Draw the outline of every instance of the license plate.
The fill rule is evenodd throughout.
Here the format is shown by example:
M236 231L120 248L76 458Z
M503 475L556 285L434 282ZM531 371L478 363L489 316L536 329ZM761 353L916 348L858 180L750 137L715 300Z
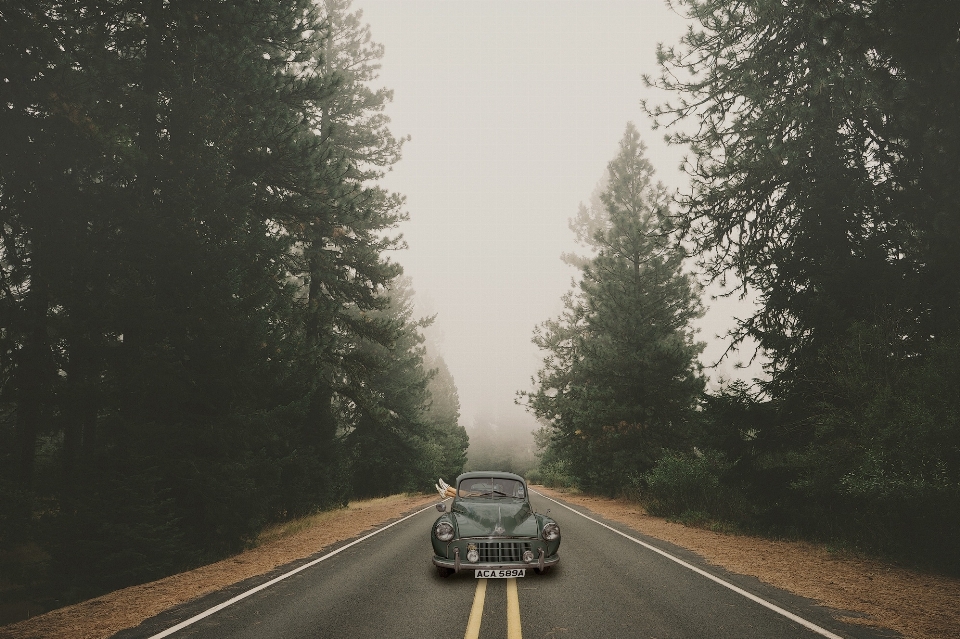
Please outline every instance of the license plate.
M525 576L525 569L491 569L487 570L481 569L475 570L475 578L517 578Z

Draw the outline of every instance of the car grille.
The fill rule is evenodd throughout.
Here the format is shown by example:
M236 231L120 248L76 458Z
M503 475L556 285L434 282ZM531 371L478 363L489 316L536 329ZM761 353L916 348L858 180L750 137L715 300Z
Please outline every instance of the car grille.
M531 544L523 542L480 542L476 544L480 562L486 563L521 562L523 552L531 548Z

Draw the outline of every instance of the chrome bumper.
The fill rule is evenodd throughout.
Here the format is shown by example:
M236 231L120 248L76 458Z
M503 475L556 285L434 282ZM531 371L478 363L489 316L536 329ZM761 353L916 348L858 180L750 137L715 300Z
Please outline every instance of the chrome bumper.
M447 559L434 556L431 563L439 567L450 568L457 572L465 570L473 571L479 569L510 569L525 568L530 569L537 568L541 569L555 565L559 562L559 555L556 554L550 557L545 557L541 556L538 560L530 563L523 562L497 563L487 563L483 562L473 563L462 561L458 561L459 555L454 559Z

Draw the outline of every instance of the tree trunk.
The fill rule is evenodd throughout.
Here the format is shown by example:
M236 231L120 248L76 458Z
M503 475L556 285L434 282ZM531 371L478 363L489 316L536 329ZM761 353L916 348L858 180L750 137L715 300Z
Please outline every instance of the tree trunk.
M76 477L78 462L91 459L95 451L96 431L96 421L98 409L98 391L93 356L95 352L88 335L80 335L71 340L71 344L67 374L68 397L67 404L63 407L64 419L64 473L65 488L69 491Z
M17 370L18 383L17 406L17 444L19 456L19 469L18 478L23 487L29 489L32 485L36 446L45 384L45 370L49 357L49 348L47 334L48 291L46 281L36 267L31 277L31 285L25 306L28 326L22 357ZM36 246L33 258L36 265L37 261Z

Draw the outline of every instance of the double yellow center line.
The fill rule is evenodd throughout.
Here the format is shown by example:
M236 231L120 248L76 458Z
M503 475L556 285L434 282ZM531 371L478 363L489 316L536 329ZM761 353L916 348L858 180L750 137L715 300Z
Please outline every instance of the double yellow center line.
M464 639L478 639L481 623L487 583L487 579L483 578L478 580L476 591L468 622Z
M516 578L509 578L506 585L507 591L507 639L522 639L518 594ZM478 639L480 630L488 578L482 578L478 581L464 639Z
M517 583L516 578L509 578L506 585L507 595L507 621L508 631L507 635L508 639L522 639Z

